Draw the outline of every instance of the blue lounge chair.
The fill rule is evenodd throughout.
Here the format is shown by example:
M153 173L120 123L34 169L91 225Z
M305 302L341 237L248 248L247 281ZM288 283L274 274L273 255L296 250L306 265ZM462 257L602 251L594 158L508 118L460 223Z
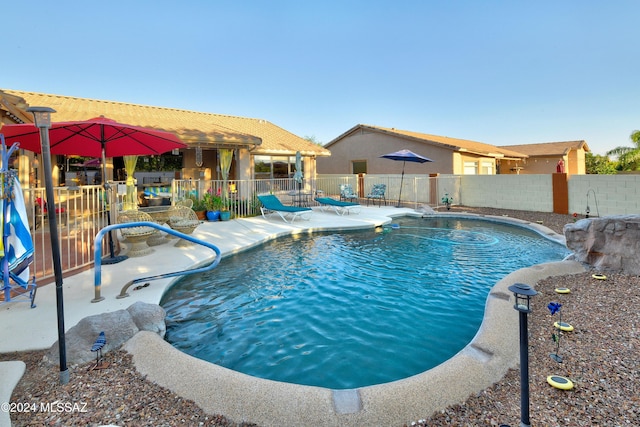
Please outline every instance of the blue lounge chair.
M284 221L293 223L298 216L306 220L309 220L312 212L312 209L308 207L304 207L284 206L281 202L275 195L257 195L262 205L260 209L263 217L266 219L266 215L277 213Z
M352 213L359 213L361 209L361 205L357 203L347 202L341 201L326 197L317 197L313 199L321 205L322 210L331 209L335 211L339 215L343 215Z

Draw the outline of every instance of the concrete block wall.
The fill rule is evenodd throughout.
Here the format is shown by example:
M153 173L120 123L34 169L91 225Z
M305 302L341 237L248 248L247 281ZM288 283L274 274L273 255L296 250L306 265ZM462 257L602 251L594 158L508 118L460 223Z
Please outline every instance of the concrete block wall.
M532 174L530 175L440 175L436 178L405 176L405 184L403 188L403 199L434 205L438 205L442 196L445 191L454 197L454 204L475 207L486 207L545 212L554 212L552 174ZM619 174L617 175L570 175L568 179L568 198L569 216L574 212L585 216L588 203L591 216L600 216L640 214L640 175ZM366 175L365 179L368 183L389 180L389 175ZM430 194L432 187L426 180L437 180L437 195ZM324 182L340 175L318 175L318 180ZM331 188L338 188L335 183ZM416 185L409 185L415 181Z
M636 214L640 214L640 175L622 174L615 175L571 175L569 182L569 211L585 215L588 204L591 216L601 216Z
M550 174L542 175L461 175L460 204L472 207L487 207L546 212L553 212L552 178Z

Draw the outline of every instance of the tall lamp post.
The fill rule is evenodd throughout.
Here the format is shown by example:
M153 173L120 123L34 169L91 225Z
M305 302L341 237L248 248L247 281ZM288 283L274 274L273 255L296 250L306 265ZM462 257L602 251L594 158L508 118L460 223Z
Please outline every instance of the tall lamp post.
M531 312L530 303L530 298L538 293L528 285L520 283L516 283L507 288L514 293L515 299L514 309L519 312L520 357L520 371L521 393L521 418L520 427L530 427L529 408L530 410L529 399L529 368L528 345L528 313Z
M56 111L49 107L30 107L26 110L33 113L35 125L40 131L42 161L45 184L46 203L50 234L53 266L55 278L58 333L60 376L60 384L67 384L69 381L69 373L67 368L65 336L63 297L63 279L60 257L60 248L54 199L49 134L49 130L51 126L51 114Z

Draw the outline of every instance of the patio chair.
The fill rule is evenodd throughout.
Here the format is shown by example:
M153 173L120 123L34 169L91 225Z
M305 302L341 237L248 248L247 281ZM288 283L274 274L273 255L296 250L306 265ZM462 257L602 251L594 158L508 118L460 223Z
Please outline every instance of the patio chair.
M47 207L47 203L40 197L34 198L36 203L40 208L45 215L48 213ZM56 214L61 214L66 212L66 208L62 206L56 206L55 209Z
M304 207L284 206L281 202L275 195L257 195L262 205L260 208L263 218L267 219L266 216L272 214L277 214L282 218L284 222L293 223L298 216L305 220L310 220L312 209L308 207Z
M198 219L197 215L193 209L185 206L174 206L169 209L168 215L169 217L169 226L173 229L184 234L191 235L202 222ZM183 239L179 239L174 246L177 247L187 247L193 245L193 242Z
M194 207L193 206L193 199L189 198L186 198L175 202L175 206L184 206L190 208Z
M41 220L48 221L48 210L46 201L40 197L36 197L35 199L37 218L38 224ZM55 211L58 219L58 223L61 224L68 225L68 218L66 214L67 210L64 206L55 205ZM37 223L35 229L33 230L37 229Z
M340 184L339 189L340 187L340 200L346 200L350 201L357 200L358 196L354 191L351 184Z
M155 251L147 244L147 240L159 231L155 228L147 226L134 226L120 229L120 232L125 241L130 247L126 254L129 257L139 257L151 254ZM147 213L137 210L127 210L118 213L118 223L122 224L136 222L153 222L152 217Z
M380 207L383 201L386 207L386 198L385 194L386 190L386 184L374 184L370 192L366 197L367 201L367 207L369 204L369 200L373 200L374 204L377 199Z

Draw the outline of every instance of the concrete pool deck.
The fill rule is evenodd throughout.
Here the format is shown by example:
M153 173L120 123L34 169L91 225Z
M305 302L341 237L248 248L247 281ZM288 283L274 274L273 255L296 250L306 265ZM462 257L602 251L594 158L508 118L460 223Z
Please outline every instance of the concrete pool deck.
M533 284L545 277L583 272L584 268L576 262L557 262L532 267L512 273L496 284L487 298L485 318L474 340L452 359L424 373L390 383L351 390L333 390L258 379L208 363L179 352L154 333L140 332L126 344L126 349L133 355L136 368L149 379L196 403L208 413L224 415L235 421L250 421L262 426L305 425L324 426L399 425L423 418L444 407L464 401L471 394L486 388L501 378L509 369L518 365L518 315L507 287L516 282ZM144 257L129 259L119 264L102 266L102 301L94 304L94 269L63 279L65 326L67 330L87 316L124 309L137 301L158 304L165 290L176 278L152 281L150 286L137 291L129 290L130 298L116 299L125 283L135 278L183 270L210 260L214 254L207 248L176 248L169 243L154 247L155 253ZM284 223L279 217L273 216L266 220L260 217L238 219L226 222L202 223L192 236L215 244L225 256L259 244L282 235L315 231L369 228L391 223L393 217L416 213L413 209L388 207L364 207L359 214L342 216L315 208L310 221L298 220L293 224ZM50 348L57 341L55 285L39 287L34 310L25 301L0 305L0 320L4 326L0 334L0 353ZM562 243L565 238L540 225L510 218L457 213L436 214L489 219L523 225ZM4 364L0 364L0 373L3 377ZM0 384L0 397L4 395Z

